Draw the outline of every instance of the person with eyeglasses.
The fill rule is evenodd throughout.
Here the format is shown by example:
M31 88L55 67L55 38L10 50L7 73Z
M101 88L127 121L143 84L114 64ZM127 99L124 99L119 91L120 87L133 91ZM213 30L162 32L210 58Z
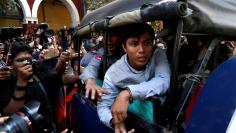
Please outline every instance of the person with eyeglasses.
M40 102L42 106L42 114L45 118L45 123L49 124L48 129L52 129L55 127L56 132L62 131L66 128L65 124L64 111L63 83L61 78L62 72L65 68L62 66L66 66L66 62L69 60L69 56L64 56L67 54L61 54L56 65L55 70L47 70L47 66L44 66L43 62L38 61L33 63L32 56L32 51L29 45L28 45L23 42L19 42L17 41L12 44L11 51L11 56L13 72L11 74L10 78L5 80L0 80L0 102L1 100L0 109L0 113L4 115L11 115L16 112L25 104L33 100L36 100Z

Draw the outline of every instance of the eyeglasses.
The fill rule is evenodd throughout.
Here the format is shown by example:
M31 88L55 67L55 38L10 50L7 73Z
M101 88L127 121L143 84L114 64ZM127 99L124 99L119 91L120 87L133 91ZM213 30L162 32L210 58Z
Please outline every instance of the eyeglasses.
M12 60L18 62L22 62L26 61L30 63L31 65L33 61L32 62L32 58L28 57L24 58L20 58Z

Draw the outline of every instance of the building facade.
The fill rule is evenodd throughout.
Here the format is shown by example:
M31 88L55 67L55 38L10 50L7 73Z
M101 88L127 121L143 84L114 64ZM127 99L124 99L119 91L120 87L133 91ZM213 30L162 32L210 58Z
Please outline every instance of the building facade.
M23 29L31 29L41 23L46 23L48 24L50 29L52 29L57 30L55 29L74 27L78 26L81 20L85 13L84 12L84 8L86 8L86 4L85 0L3 0L0 4L2 11L0 9L0 13L3 15L0 14L0 27L13 26L21 26L25 28ZM18 6L19 10L18 16L13 16L17 13L12 13L12 8L17 8ZM11 17L8 16L12 15Z

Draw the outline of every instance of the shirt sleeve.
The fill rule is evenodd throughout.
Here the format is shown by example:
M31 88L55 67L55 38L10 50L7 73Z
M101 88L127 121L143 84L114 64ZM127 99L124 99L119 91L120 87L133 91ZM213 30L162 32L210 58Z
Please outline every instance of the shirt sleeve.
M164 51L160 49L158 49L157 53L152 56L152 57L154 60L155 70L155 74L153 78L148 81L140 83L141 84L129 85L128 88L129 88L133 98L136 99L145 99L151 96L156 95L161 95L165 93L168 89L170 85L170 76L171 74L167 57Z
M100 66L102 62L101 56L99 55L97 55L93 57L89 63L87 67L85 67L84 72L80 75L80 79L84 81L88 79L88 78L92 78L96 79L98 77L98 73Z
M105 94L102 95L102 101L100 103L99 102L97 107L98 113L98 115L102 123L103 123L107 126L111 128L112 128L110 124L111 118L112 120L111 107L115 99L119 92L117 87L115 87L113 83L111 81L108 75L106 74L104 79L103 88L108 90L110 94L107 95Z
M82 58L80 62L80 65L84 67L86 67L94 56L96 55L91 52L89 52L85 54Z

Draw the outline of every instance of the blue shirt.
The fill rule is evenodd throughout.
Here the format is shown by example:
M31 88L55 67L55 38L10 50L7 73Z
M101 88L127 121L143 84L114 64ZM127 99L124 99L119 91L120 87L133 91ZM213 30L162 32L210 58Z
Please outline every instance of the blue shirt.
M109 95L103 95L102 98L102 102L98 104L97 108L98 110L98 114L102 122L109 127L110 127L110 120L112 119L112 115L110 109L116 97L119 93L122 90L119 88L129 88L131 92L133 99L138 99L142 100L154 95L158 94L159 95L163 94L168 90L170 82L170 70L168 61L165 52L161 49L157 48L154 52L147 65L145 69L141 71L138 71L132 68L129 64L127 60L127 56L126 54L119 60L108 69L105 76L103 84L103 88L107 89L110 93Z
M88 65L85 67L84 72L80 75L80 79L83 81L85 81L89 78L97 79L98 78L103 79L103 71L100 71L100 74L99 71L99 70L103 69L101 67L103 63L104 55L105 57L104 53L104 49L102 48L100 48L97 52L97 54L93 56L93 57L90 61ZM120 49L117 49L117 51L113 53L112 53L108 51L109 52L107 56L107 66L108 68L119 59L120 59L123 54L123 50L122 52Z
M96 50L92 50L90 51L83 56L80 62L80 65L84 67L86 67L89 63L92 58L97 54L97 51Z

